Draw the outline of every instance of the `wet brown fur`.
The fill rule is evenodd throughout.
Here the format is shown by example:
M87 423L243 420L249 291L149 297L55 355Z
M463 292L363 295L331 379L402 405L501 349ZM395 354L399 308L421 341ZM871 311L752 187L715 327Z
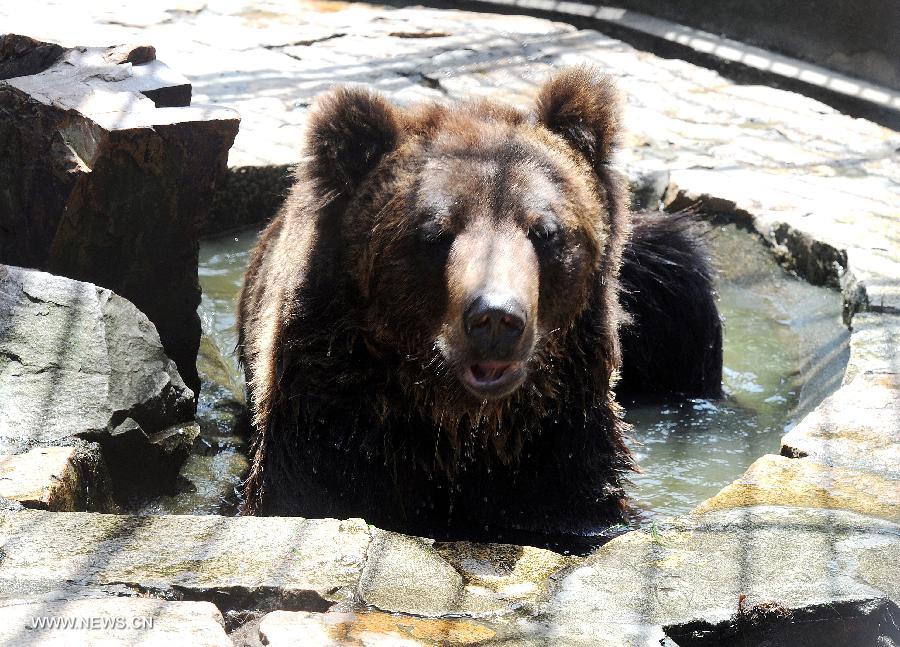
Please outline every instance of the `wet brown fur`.
M634 465L623 441L624 424L609 384L620 361L617 329L624 317L618 301L618 272L629 225L622 179L608 167L618 132L616 93L608 81L585 68L561 72L541 88L531 115L486 101L451 106L425 105L404 111L365 91L340 88L319 100L311 113L306 145L309 156L298 168L296 183L281 213L263 232L248 269L239 305L239 349L247 374L256 431L252 469L245 487L244 513L316 516L363 516L374 523L411 532L471 536L473 530L590 533L622 518L622 477ZM561 242L524 262L523 294L536 294L537 326L527 382L505 400L477 402L461 385L453 370L453 348L440 352L436 338L455 346L452 323L460 308L457 264L466 262L465 235L489 230L509 247L508 256L531 255L530 230L540 210L552 211L562 227ZM421 239L430 226L436 241ZM557 197L546 205L546 188Z

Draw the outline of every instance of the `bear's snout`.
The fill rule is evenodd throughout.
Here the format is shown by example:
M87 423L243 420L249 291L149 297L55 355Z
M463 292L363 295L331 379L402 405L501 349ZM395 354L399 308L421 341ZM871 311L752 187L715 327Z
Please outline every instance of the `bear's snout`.
M458 378L468 391L481 400L504 398L514 392L526 380L528 363L533 350L538 306L538 263L532 245L524 231L509 221L500 223L482 220L473 222L457 238L451 250L448 265L448 291L451 298L445 326L446 336L440 345L446 357L456 369Z
M527 314L524 305L514 296L496 292L478 293L471 300L463 315L463 327L470 342L482 356L503 359L513 355L526 327Z

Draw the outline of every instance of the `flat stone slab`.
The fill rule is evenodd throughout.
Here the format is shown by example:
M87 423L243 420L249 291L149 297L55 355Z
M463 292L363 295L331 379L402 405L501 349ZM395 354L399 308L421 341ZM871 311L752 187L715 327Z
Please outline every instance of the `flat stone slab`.
M853 330L850 340L850 356L844 378L844 385L850 382L858 375L864 373L889 374L900 375L900 316L874 313L858 313L853 318L852 326Z
M18 602L0 603L0 643L25 647L67 647L73 645L88 647L117 647L121 645L140 647L171 647L175 645L189 645L199 647L231 647L232 643L225 632L222 615L214 605L208 602L176 602L134 597L109 597L66 601Z
M412 614L424 617L435 617L458 614L480 617L503 615L525 605L534 604L545 599L549 589L548 577L572 564L574 560L544 549L498 544L476 544L468 542L441 543L375 529L367 561L360 580L358 595L363 604L384 611Z
M873 472L886 479L900 480L900 374L861 374L824 401L782 438L781 455L798 458L808 457L824 465L842 467Z
M107 488L108 484L91 477L101 459L96 448L63 446L38 448L16 455L0 455L0 497L19 502L26 507L58 511L73 511L84 509L86 505L85 497L87 488ZM91 492L92 497L96 499L110 496L108 492Z
M812 459L799 459L767 454L755 461L741 477L695 508L694 513L699 514L711 511L767 505L777 505L829 509L841 509L900 523L900 480L884 478L869 472L821 464Z
M290 647L298 644L298 640L302 635L303 645L309 647L330 647L334 645L358 645L406 647L482 644L497 637L497 632L481 622L460 618L434 619L383 613L375 611L318 613L277 611L265 616L260 624L259 636L263 643L272 647Z
M113 583L156 594L211 600L224 609L293 607L324 611L333 601L351 600L363 566L370 539L369 528L360 520L306 520L298 518L269 518L198 516L142 516L51 512L25 510L17 512L0 512L0 543L3 547L3 559L0 563L0 599L55 591L68 586L97 587Z
M740 607L746 609L772 604L787 613L845 603L863 610L875 600L890 605L900 599L900 585L895 574L900 571L900 525L843 511L760 506L709 513L684 519L646 531L633 532L614 539L558 581L554 595L547 604L539 608L533 634L549 636L553 643L587 645L659 645L666 636L666 629L701 620L712 625L731 620Z

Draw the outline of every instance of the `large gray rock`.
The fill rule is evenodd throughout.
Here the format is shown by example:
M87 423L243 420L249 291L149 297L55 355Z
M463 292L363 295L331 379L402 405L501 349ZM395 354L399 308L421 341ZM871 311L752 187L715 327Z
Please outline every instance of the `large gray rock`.
M773 645L829 644L842 645L876 644L870 635L880 632L897 642L897 627L884 619L896 618L900 587L895 573L900 572L900 525L843 511L763 506L709 513L645 531L628 533L610 542L559 581L552 599L541 608L533 632L551 637L555 644L659 646L668 634L678 644L724 644L728 629L753 615L773 634L767 637ZM790 630L778 623L791 617L809 633L808 640L779 641L779 633ZM710 631L709 642L683 642L694 629Z
M184 384L173 362L167 358L153 324L132 304L107 289L41 272L0 265L0 403L0 453L19 454L35 447L67 445L75 439L101 443L105 450L135 456L152 475L162 469L157 479L172 481L187 453L175 451L153 453L163 433L170 449L174 436L165 430L193 419L193 392ZM115 432L129 419L146 433L128 435ZM195 435L180 442L189 446Z
M239 124L234 111L190 106L190 83L155 60L155 50L150 46L64 49L16 35L0 36L0 149L4 152L0 160L0 263L37 268L106 287L132 301L156 326L168 355L172 357L188 385L197 393L199 382L195 365L201 327L196 311L201 299L197 276L198 230L207 214L216 182L224 172L228 153Z

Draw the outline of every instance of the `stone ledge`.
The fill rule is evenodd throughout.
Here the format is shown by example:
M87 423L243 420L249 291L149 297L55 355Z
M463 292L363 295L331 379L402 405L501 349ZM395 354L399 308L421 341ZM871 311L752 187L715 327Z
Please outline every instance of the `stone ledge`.
M853 318L850 342L850 355L843 383L848 384L861 374L891 374L900 375L900 316L895 316L872 313L858 313Z
M174 645L188 645L199 647L232 647L232 642L225 633L222 615L215 606L207 602L174 602L144 598L105 597L101 598L38 602L24 601L0 602L0 643L10 645L39 645L43 647L77 645L88 647L111 647L125 644L136 647L170 647Z
M781 455L795 458L809 457L817 462L830 466L841 467L872 472L884 478L896 480L900 479L900 376L893 374L860 374L851 383L842 387L798 423L782 440Z
M111 495L102 458L96 445L36 448L19 455L0 455L0 497L19 502L25 507L49 510L54 512L83 510L112 511Z
M787 613L842 602L864 607L877 600L894 606L900 597L896 574L900 569L900 525L843 511L759 506L686 517L647 531L634 531L611 541L561 579L551 600L538 609L537 622L531 632L549 636L557 644L659 645L666 637L665 627L700 621L713 625L731 620L739 609L774 604Z
M212 601L224 610L253 608L272 611L277 608L323 610L335 602L352 600L370 542L369 529L363 521L308 520L297 518L269 518L198 516L130 516L24 510L16 512L0 512L0 538L4 557L0 564L0 599L20 596L22 590L35 594L56 591L65 583L79 588L94 588L112 584L126 585L130 590L167 598Z
M767 454L754 462L741 477L695 508L694 515L712 511L766 505L779 505L808 508L840 509L900 523L900 482L868 472L821 464L811 459L796 459Z

